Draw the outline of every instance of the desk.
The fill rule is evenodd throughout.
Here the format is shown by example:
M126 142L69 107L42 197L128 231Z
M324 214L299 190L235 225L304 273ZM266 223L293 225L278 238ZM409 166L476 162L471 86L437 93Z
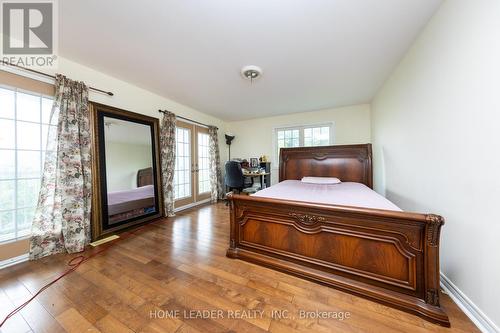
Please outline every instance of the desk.
M261 189L264 189L266 186L266 182L264 182L266 176L268 177L270 176L270 172L257 173L253 173L244 171L243 172L244 177L251 178L252 180L252 185L253 183L253 178L258 177L260 178Z

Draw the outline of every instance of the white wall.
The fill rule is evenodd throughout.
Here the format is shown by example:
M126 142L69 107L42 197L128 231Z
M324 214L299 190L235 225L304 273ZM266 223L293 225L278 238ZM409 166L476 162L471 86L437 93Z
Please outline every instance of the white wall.
M500 325L500 240L500 221L497 208L500 197L500 95L500 0L447 0L440 8L399 66L379 92L372 104L372 136L375 147L375 188L405 210L436 213L444 216L446 220L442 235L441 252L441 268L444 274L482 310L495 324Z
M152 150L151 145L141 145L137 144L113 142L107 141L105 149L106 161L106 172L107 188L108 192L118 191L131 189L137 187L137 171L145 168L152 167Z
M199 111L148 91L136 86L132 83L126 82L110 76L89 67L71 61L63 57L59 57L59 67L56 72L63 74L74 80L84 81L87 85L104 90L113 92L114 96L110 97L104 94L94 92L90 91L90 100L93 101L158 118L161 116L157 109L166 109L173 112L177 115L185 117L207 124L219 127L219 141L221 152L221 158L227 156L226 149L223 139L225 131L225 123L219 119Z
M316 111L290 114L286 115L233 122L227 122L227 129L236 136L231 146L231 157L247 158L265 155L271 159L273 169L272 174L272 180L275 184L278 179L278 165L273 160L274 152L273 133L275 128L290 126L314 124L330 122L334 122L334 144L343 144L366 143L370 142L370 106L366 104Z

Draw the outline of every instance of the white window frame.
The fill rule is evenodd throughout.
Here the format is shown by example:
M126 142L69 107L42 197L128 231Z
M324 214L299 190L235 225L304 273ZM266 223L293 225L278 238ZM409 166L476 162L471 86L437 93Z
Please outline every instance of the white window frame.
M279 169L279 162L278 139L278 131L289 130L299 130L299 147L304 147L304 130L310 128L325 127L329 127L329 141L328 145L333 145L335 141L334 128L334 122L325 122L321 123L313 123L305 125L294 125L275 127L274 126L272 135L273 139L273 153L272 160L274 163L274 169Z
M40 150L36 149L19 149L17 139L17 123L18 119L17 98L15 98L14 107L15 109L14 118L4 118L0 116L0 119L13 120L15 125L14 134L14 144L15 148L11 149L4 149L7 150L14 150L15 162L15 174L14 178L2 179L4 181L14 181L14 203L15 205L13 209L1 210L4 211L13 211L15 216L14 237L3 239L4 235L0 234L0 245L16 242L30 237L30 233L28 230L28 234L20 234L20 230L18 228L17 215L17 211L21 209L26 209L34 207L36 210L36 201L33 206L19 207L17 205L18 201L18 187L17 180L33 180L37 179L42 180L44 167L43 162L45 157L46 149L42 144L44 140L42 126L46 125L49 126L54 126L54 124L46 123L42 122L42 115L41 110L42 106L42 102L41 98L44 98L53 100L55 96L51 96L37 92L32 91L5 84L0 84L0 87L4 89L13 91L17 96L17 93L22 93L37 96L40 100L40 117L39 122L20 120L19 121L26 123L36 124L40 126ZM40 153L40 177L18 177L18 157L19 151L35 151ZM47 135L51 129L48 127Z
M176 150L175 157L174 176L173 182L174 194L174 201L176 201L192 197L195 193L192 193L193 188L192 183L192 176L191 178L193 160L192 151L191 147L192 147L192 128L185 128L181 126L176 126L176 133L175 138ZM189 135L188 136L189 140L188 145L189 157L190 163L181 170L182 172L188 171L189 181L189 195L185 194L180 197L176 196L180 194L177 188L181 185L176 182L178 175L178 169L176 170L177 166L178 156L178 148L177 150L178 140L177 142L178 137L177 132L179 128L183 131L188 131ZM183 182L181 186L185 186L187 183ZM180 156L184 158L188 156ZM184 141L182 144L186 144Z
M199 195L209 193L211 192L210 171L210 137L208 133L202 132L197 132L197 138L196 143L197 145L196 150L198 170L197 172L198 176L196 180L197 180L197 189L196 193ZM201 175L200 171L207 170L208 172L208 178L201 183L208 183L208 189L205 191L200 191L200 183ZM207 142L206 146L200 144L200 137L206 136ZM207 169L202 169L201 160L204 159L207 161L208 167ZM206 148L207 156L202 156L202 152L200 147Z

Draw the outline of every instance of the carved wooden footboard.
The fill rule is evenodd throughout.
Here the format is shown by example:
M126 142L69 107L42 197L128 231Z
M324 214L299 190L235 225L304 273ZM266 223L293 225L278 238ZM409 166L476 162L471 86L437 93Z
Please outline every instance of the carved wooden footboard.
M231 203L231 215L230 246L227 252L228 257L246 260L318 282L407 311L444 326L450 326L448 318L439 305L439 237L443 219L439 216L314 204L237 195L232 195L229 199Z
M325 284L418 315L430 321L449 327L449 319L440 307L439 298L440 279L439 272L439 250L440 230L445 221L438 215L319 204L230 194L230 245L226 256L252 262ZM342 180L360 182L372 188L371 145L355 145L351 146L338 146L282 149L280 156L280 180L299 179L304 176L323 176L338 177Z

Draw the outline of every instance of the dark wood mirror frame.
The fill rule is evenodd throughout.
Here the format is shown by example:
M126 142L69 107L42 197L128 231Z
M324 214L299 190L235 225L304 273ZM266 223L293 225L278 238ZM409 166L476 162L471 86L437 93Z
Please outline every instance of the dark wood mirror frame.
M97 240L114 234L121 230L153 220L163 217L164 215L161 174L161 168L159 146L159 119L140 114L92 102L91 104L92 112L93 160L92 169L93 176L92 185L93 196L92 203L92 240ZM107 211L106 206L107 198L102 195L106 193L106 177L104 147L104 126L103 117L110 117L118 119L146 125L151 127L153 159L153 180L155 188L155 212L134 218L120 223L115 226L108 226L108 222L105 218Z

